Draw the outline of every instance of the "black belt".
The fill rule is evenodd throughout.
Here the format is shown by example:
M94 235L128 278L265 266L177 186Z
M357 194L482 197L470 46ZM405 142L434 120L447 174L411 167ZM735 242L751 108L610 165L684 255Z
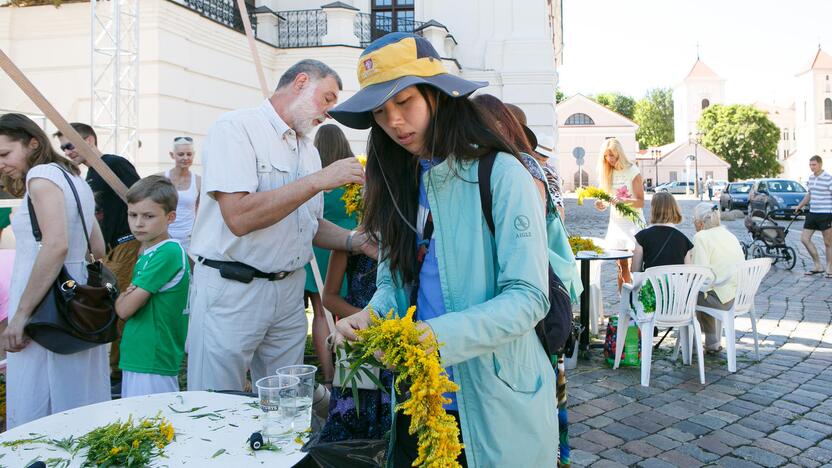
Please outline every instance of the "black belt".
M241 282L248 283L251 277L265 279L269 281L277 281L285 279L293 273L293 271L285 271L270 273L263 272L255 268L240 262L231 262L206 259L202 257L198 257L199 262L206 266L220 270L221 275L226 278L236 280ZM246 281L247 275L249 279Z

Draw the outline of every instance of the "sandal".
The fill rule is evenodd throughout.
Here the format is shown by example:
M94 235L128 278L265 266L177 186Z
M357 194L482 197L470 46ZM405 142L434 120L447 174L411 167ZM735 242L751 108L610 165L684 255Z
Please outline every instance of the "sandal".
M810 271L805 271L804 274L806 276L811 276L816 274L825 273L824 270L808 270Z
M832 279L832 273L825 273L824 277L826 278L824 279Z

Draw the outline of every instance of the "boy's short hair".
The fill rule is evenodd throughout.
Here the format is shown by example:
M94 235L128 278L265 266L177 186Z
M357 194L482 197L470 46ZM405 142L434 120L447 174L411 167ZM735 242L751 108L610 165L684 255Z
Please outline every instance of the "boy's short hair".
M659 192L652 197L651 204L651 215L650 224L679 224L682 220L681 211L673 195L667 192Z
M133 204L138 203L144 200L149 199L162 206L166 214L176 210L178 199L178 194L176 189L168 178L158 175L153 175L144 178L138 181L130 187L126 194L127 204Z
M822 158L818 155L815 155L810 158L810 161L813 161L821 165L823 164Z
M93 128L90 125L78 122L74 122L69 124L82 138L86 138L92 136L97 145L97 135ZM61 138L63 135L61 131L57 131L52 135L57 138Z

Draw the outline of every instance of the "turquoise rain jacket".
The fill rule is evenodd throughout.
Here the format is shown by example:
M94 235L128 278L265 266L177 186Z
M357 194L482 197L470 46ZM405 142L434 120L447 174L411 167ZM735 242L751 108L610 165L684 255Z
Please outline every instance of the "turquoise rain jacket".
M432 214L442 293L447 314L427 321L441 345L440 352L443 367L451 366L459 389L457 396L467 463L472 467L555 467L557 458L558 430L554 371L534 331L535 324L543 318L548 310L547 231L540 196L529 173L513 156L501 152L496 158L491 178L496 244L483 218L477 181L478 162L442 162L423 175ZM409 291L392 278L387 262L380 262L377 276L377 290L369 305L380 315L393 309L402 316L409 306Z

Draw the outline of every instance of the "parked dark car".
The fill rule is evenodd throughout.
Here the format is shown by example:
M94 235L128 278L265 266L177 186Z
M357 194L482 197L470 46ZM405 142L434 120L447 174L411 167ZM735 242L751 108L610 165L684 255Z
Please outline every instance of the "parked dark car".
M771 211L776 211L778 215L787 215L794 211L794 209L806 195L807 190L797 181L785 179L760 179L755 182L749 194L749 210L761 210L767 213Z
M753 185L753 181L746 181L744 182L737 182L729 183L726 189L723 190L720 196L719 205L722 210L731 210L738 209L743 211L747 211L748 205L748 199L749 193Z

